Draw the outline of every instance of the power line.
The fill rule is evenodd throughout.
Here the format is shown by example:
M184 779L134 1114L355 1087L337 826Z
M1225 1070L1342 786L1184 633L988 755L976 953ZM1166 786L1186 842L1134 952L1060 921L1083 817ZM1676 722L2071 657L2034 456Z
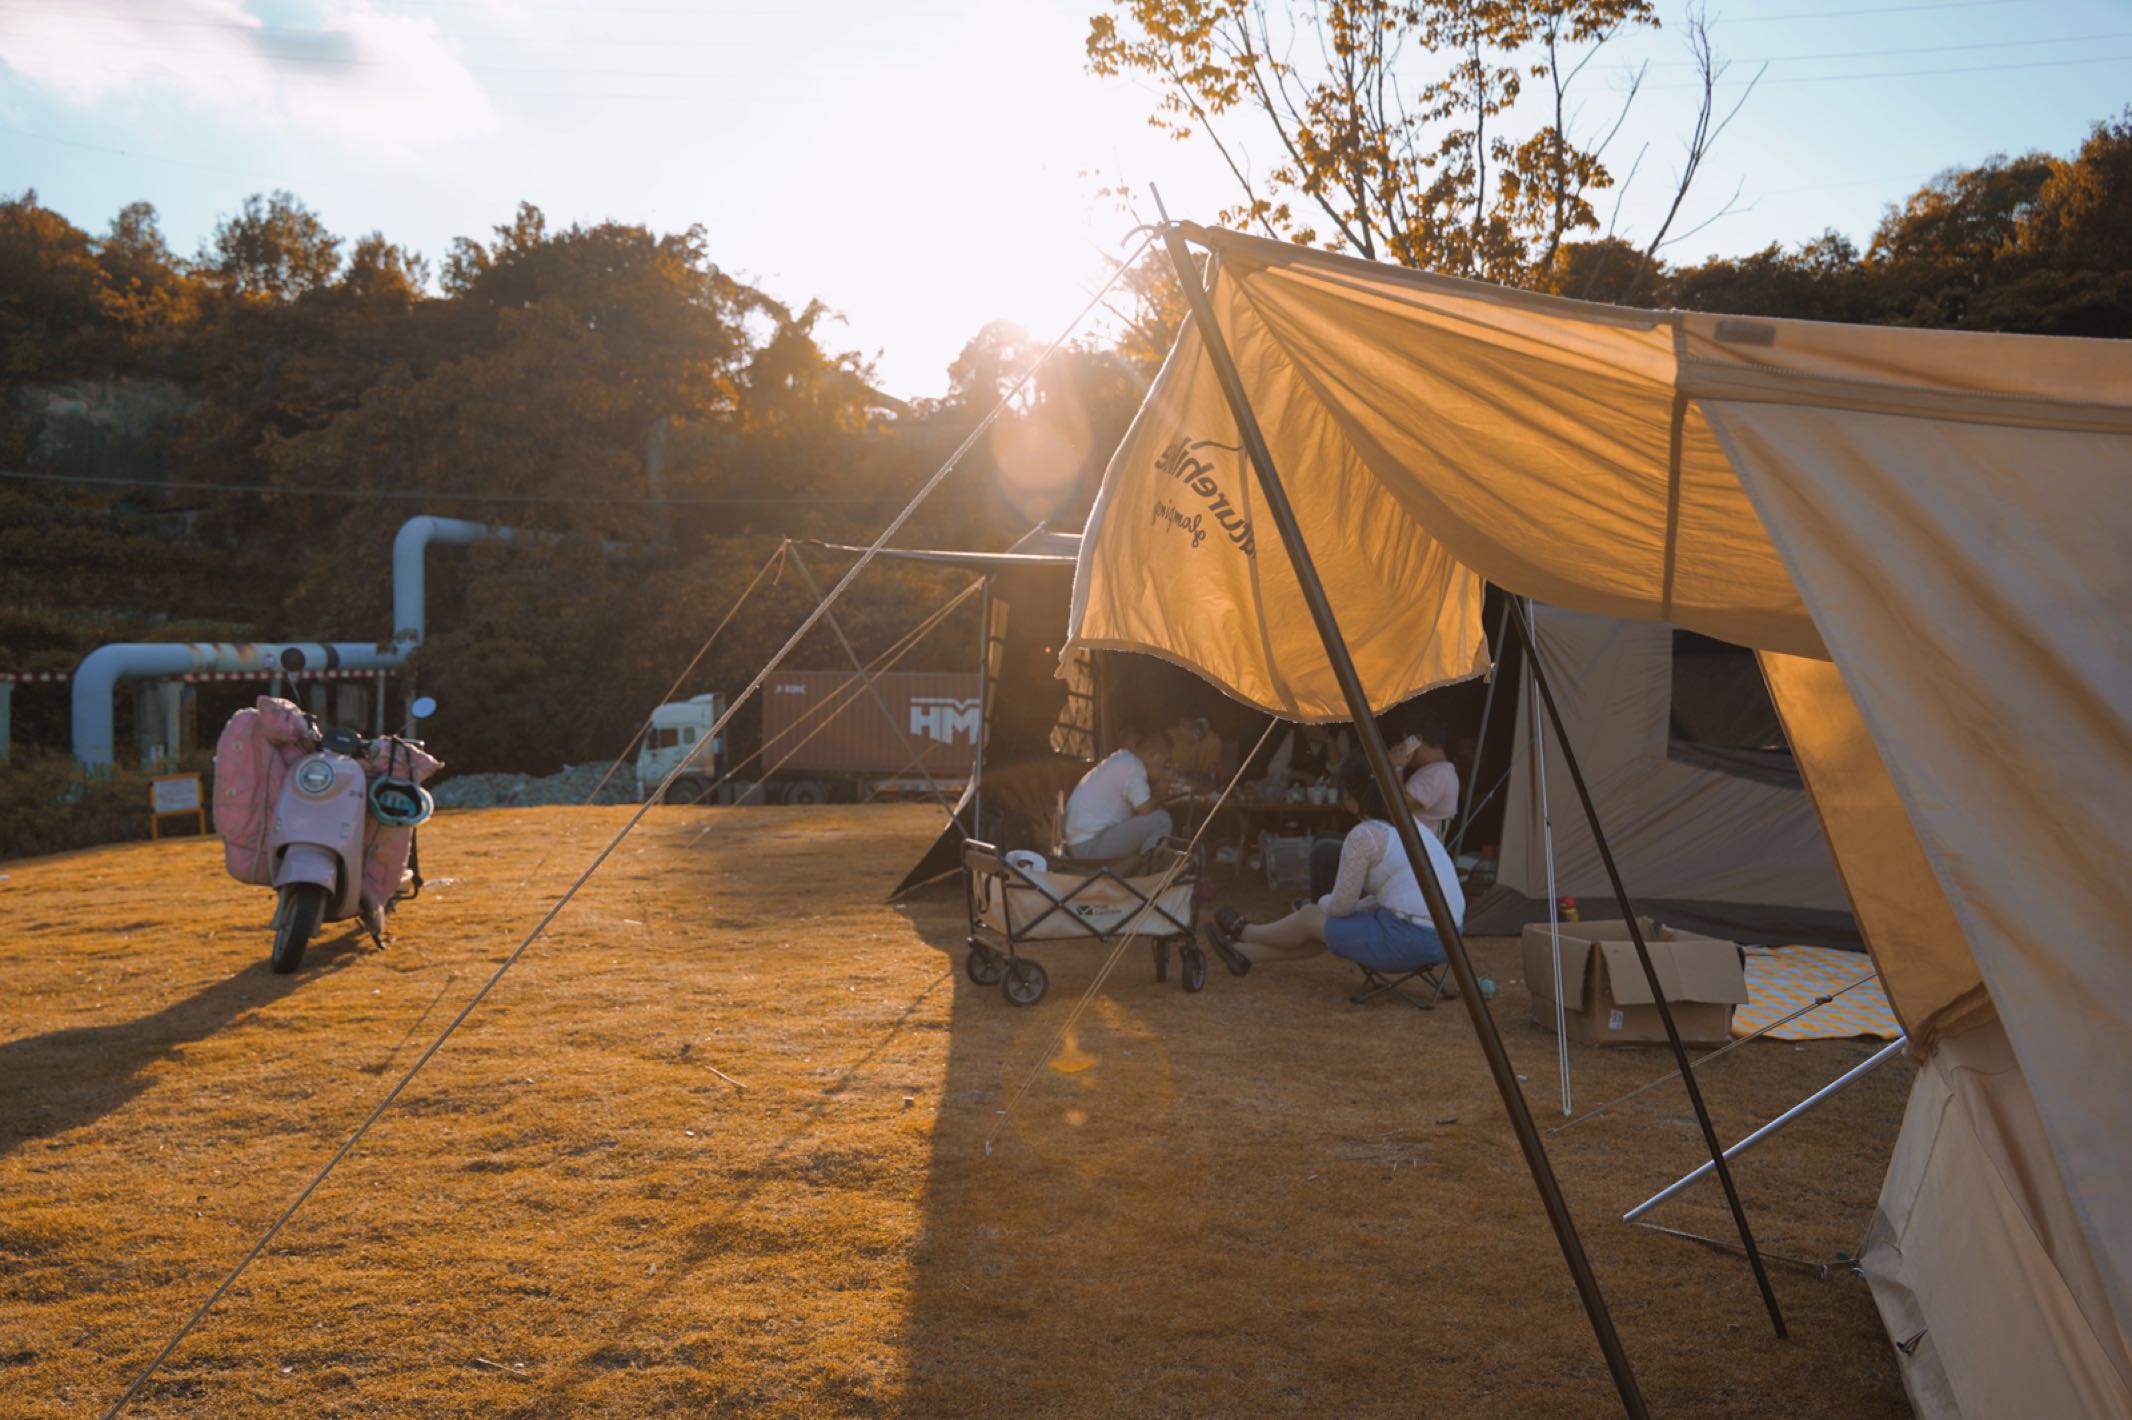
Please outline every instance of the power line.
M1786 77L1763 77L1756 81L1758 86L1855 81L1861 80L1991 73L2097 64L2117 64L2132 65L2132 55L2113 55L1993 65L1934 68ZM1674 83L1645 86L1654 90L1700 89L1701 83Z
M110 1407L104 1420L113 1420L119 1414L371 1128L524 954L532 947L679 778L689 760L678 763L525 936L370 1113ZM1058 352L1108 291L1154 239L1150 235L1079 314L1002 397L900 510L712 725L705 738L714 741L736 713L761 687L915 513L1008 410L1046 362Z
M289 53L254 47L208 47L100 40L98 46L177 58L246 59L335 70L404 70L404 66L392 60ZM1829 51L1728 60L1739 65L1830 61L2100 42L2132 38L2132 31L2035 39L1851 51ZM698 81L717 80L724 76L716 71L502 65L461 61L459 66L468 73L518 77ZM1816 83L1858 78L1890 78L1990 72L2107 62L2125 62L2125 55L1999 65L1769 78L1762 83ZM666 101L699 95L614 93L572 88L564 91L494 90L493 97L569 97ZM1954 8L1983 4L2022 3L2026 0L1955 0L1955 4L1891 7L1886 9L1804 14L1793 18L1816 18L1824 15L1889 13ZM1648 64L1624 62L1601 67L1618 71L1691 66L1695 61L1654 61ZM0 37L66 47L57 37L0 32ZM326 31L305 31L276 27L275 33L324 36ZM266 27L231 26L248 34L267 33ZM400 92L430 92L425 86L399 85ZM1650 85L1653 89L1694 88L1697 84ZM0 6L1 12L23 8ZM1778 18L1758 15L1751 20Z
M250 176L240 170L130 149L91 143L28 131L0 125L0 131L31 140L88 151L107 153L131 159L181 166L242 178Z
M1886 57L2097 42L2132 38L2132 31L2038 39L1999 41L1854 51L1827 51L1816 53L1755 57L1719 56L1724 62L1755 65L1815 61ZM1627 62L1597 67L1621 70L1697 67L1698 60L1655 62Z
M0 4L0 14L47 16L91 24L226 31L255 38L281 37L299 42L340 41L353 33L349 29L265 24L246 24L237 20L141 15L122 12L56 8L34 5ZM681 39L662 35L639 40L600 39L591 42L619 46L666 47L742 47L731 35L712 39ZM843 48L891 48L900 42L893 39L866 40L848 37L809 36L809 45ZM715 18L784 18L792 13L783 9L718 13ZM783 39L761 43L786 43ZM584 42L572 38L572 45Z
M278 64L301 65L333 70L372 70L403 71L407 66L399 60L282 52L251 45L183 46L142 41L82 37L80 42L93 44L98 50L116 50L186 58L260 60ZM570 77L712 81L728 77L725 73L698 69L685 71L505 65L457 60L458 68L470 73L525 77ZM77 41L61 35L0 31L0 38L66 49L74 48ZM800 71L777 75L758 72L756 77L802 78ZM322 39L331 37L328 31L296 32ZM852 44L853 48L879 48L871 45Z
M360 500L461 501L576 505L595 504L654 507L673 506L781 506L834 505L870 506L903 501L900 494L834 497L697 497L641 498L593 495L557 495L448 490L293 487L114 477L85 477L63 474L0 470L0 479L66 484L88 487L117 486L179 491L232 493L263 497L310 496ZM933 502L973 501L967 498L935 498Z
M1812 11L1789 14L1764 14L1722 19L1723 26L1745 24L1834 18L1845 19L1870 15L1940 11L2028 3L2030 0L1946 0L1946 3L1918 3L1878 7Z

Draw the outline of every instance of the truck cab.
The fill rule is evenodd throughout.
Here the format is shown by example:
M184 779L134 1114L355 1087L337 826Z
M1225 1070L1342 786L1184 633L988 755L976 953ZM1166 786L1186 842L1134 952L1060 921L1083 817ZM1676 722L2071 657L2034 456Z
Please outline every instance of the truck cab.
M716 692L692 697L685 702L662 704L653 711L634 763L640 794L648 797L677 765L688 763L669 791L670 797L685 801L700 797L717 776L724 754L724 736L717 736L707 747L704 743L724 711L724 696Z

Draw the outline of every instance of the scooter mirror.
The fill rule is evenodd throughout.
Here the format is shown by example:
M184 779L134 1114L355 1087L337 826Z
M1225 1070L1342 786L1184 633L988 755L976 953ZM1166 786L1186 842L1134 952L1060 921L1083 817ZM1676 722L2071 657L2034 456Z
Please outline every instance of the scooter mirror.
M434 697L422 696L415 699L409 706L409 719L420 720L433 716L438 706Z

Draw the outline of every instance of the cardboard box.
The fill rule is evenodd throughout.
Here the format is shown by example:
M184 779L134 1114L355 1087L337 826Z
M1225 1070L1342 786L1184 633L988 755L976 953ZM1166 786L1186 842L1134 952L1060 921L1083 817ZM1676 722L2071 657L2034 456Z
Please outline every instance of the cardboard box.
M1664 1044L1666 1031L1624 920L1561 923L1562 971L1568 1037L1591 1045ZM1714 1047L1728 1042L1733 1008L1748 999L1740 948L1736 944L1673 930L1641 918L1637 919L1684 1044ZM1532 1019L1552 1032L1556 1023L1553 957L1549 927L1542 923L1525 926L1522 937L1523 976L1530 993Z

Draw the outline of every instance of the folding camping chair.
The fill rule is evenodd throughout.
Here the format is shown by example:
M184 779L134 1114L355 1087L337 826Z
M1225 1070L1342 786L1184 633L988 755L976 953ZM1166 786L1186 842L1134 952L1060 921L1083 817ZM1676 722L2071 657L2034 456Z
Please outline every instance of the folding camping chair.
M1364 984L1350 996L1351 1004L1361 1005L1389 992L1421 1010L1432 1010L1439 1001L1455 994L1445 961L1401 973L1379 971L1356 963L1364 978ZM1426 990L1427 1000L1421 997Z

